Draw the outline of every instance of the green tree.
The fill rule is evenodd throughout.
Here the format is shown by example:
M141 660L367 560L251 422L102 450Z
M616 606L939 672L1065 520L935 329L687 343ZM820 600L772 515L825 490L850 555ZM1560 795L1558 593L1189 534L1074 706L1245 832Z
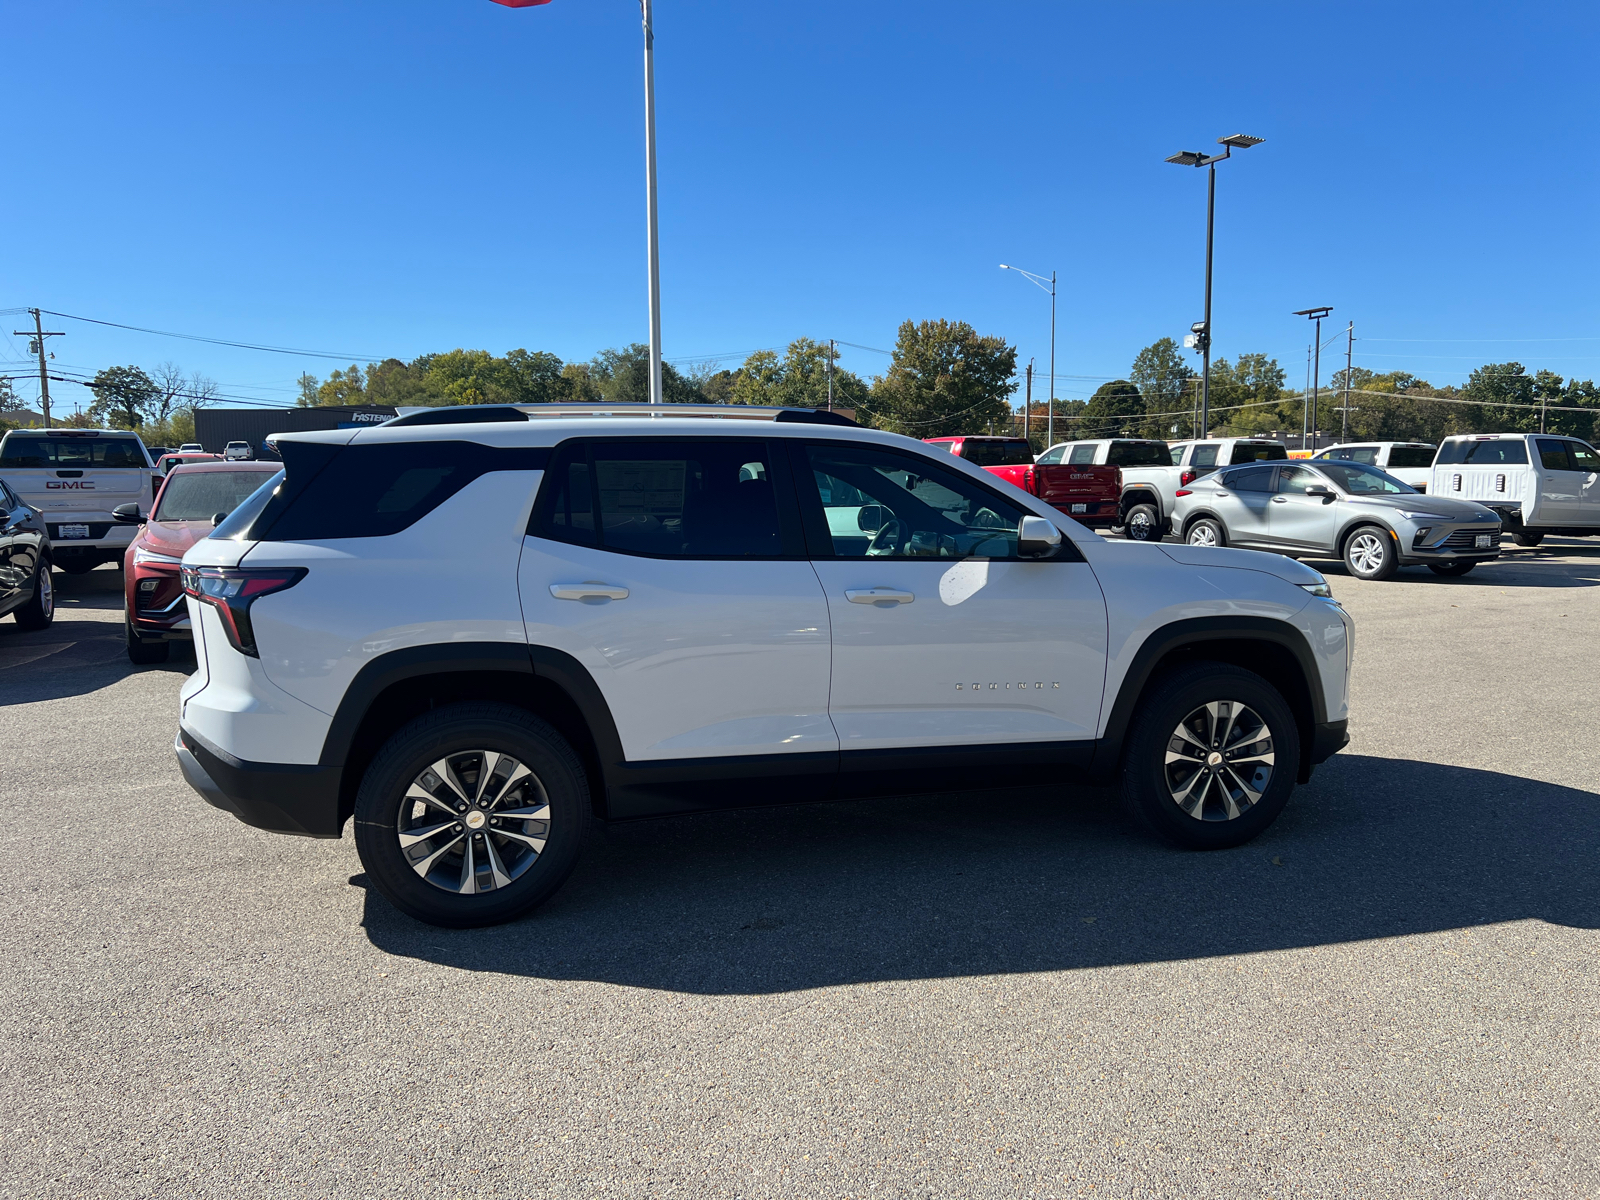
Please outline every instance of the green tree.
M1209 401L1214 432L1220 431L1230 436L1243 436L1282 430L1288 426L1299 427L1299 409L1297 404L1285 404L1283 388L1285 372L1275 359L1259 353L1242 354L1233 362L1221 357L1212 363Z
M143 369L135 366L120 366L99 370L90 384L95 397L87 413L94 423L123 429L138 430L151 417L160 400L160 388Z
M319 405L318 394L321 380L315 375L308 372L302 374L296 381L298 392L296 403L298 407L313 407Z
M0 413L23 410L25 406L15 390L11 378L6 376L0 376Z
M790 343L781 361L772 351L758 351L748 358L734 378L729 399L733 403L790 407L825 407L828 402L828 365L830 346L802 336ZM833 400L835 407L856 409L867 401L868 386L855 374L838 366L834 351L833 374Z
M398 407L435 404L439 401L429 392L425 383L426 360L432 356L426 356L410 364L395 358L389 358L377 363L369 363L366 368L365 381L366 403Z
M1140 391L1148 414L1182 414L1148 417L1143 428L1143 435L1165 439L1174 435L1174 425L1182 432L1187 429L1192 402L1194 372L1185 362L1178 344L1172 338L1162 338L1139 351L1130 369L1129 379Z
M347 370L334 370L318 390L318 404L322 406L352 406L366 403L362 371L353 363Z
M1084 438L1100 438L1138 436L1145 423L1146 405L1139 389L1133 382L1119 379L1102 384L1091 397L1084 411L1082 420L1075 423L1074 436Z
M583 363L567 363L563 368L561 374L562 393L560 399L572 403L594 403L602 399L599 387L592 377L589 364Z
M878 379L857 411L875 426L919 438L946 436L984 430L992 421L1009 430L1012 413L1008 399L1015 390L1016 349L998 337L978 335L969 324L943 320L907 322L901 324L888 373Z
M614 403L650 403L650 359L648 346L635 342L621 349L602 350L589 364L590 377L600 391L602 400ZM704 402L704 398L683 375L670 364L663 362L663 402L668 403L687 403Z

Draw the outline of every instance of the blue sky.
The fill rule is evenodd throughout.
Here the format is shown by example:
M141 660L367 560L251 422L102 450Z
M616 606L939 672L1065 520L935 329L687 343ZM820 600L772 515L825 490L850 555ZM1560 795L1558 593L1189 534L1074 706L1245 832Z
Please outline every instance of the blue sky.
M1357 364L1458 383L1476 363L1513 359L1583 378L1600 376L1593 73L1600 9L1580 4L1119 4L656 0L664 343L669 359L741 355L804 335L888 348L904 318L959 317L1048 363L1048 299L998 262L1060 273L1057 394L1084 396L1157 336L1179 336L1201 315L1205 172L1164 164L1165 156L1244 131L1267 141L1218 167L1215 352L1267 351L1301 383L1309 331L1291 310L1331 303L1334 327L1355 320ZM1 194L0 309L27 305L153 328L365 356L524 346L576 359L646 336L641 38L633 0L564 0L518 12L481 0L27 4L3 0L10 167ZM79 369L170 360L223 382L225 395L291 401L295 376L339 364L152 337L56 318L58 363ZM871 375L889 360L851 348L844 364ZM0 337L2 367L14 371L26 343ZM56 402L86 403L84 389L57 384Z

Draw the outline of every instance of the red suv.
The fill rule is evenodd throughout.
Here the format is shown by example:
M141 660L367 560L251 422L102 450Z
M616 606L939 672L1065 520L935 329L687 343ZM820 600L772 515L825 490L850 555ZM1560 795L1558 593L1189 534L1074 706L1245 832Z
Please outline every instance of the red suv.
M192 636L178 570L185 550L210 533L215 524L282 469L278 462L216 461L177 466L166 476L147 521L139 516L136 505L121 506L113 514L120 523L141 523L143 527L129 546L124 561L125 595L125 642L130 661L140 665L166 661L172 639L190 640Z

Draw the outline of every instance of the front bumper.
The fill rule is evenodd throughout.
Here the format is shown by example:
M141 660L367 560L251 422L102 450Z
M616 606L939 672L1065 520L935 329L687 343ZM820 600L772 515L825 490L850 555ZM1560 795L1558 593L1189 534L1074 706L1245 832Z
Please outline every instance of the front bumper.
M1307 761L1312 766L1320 764L1349 744L1348 719L1317 724L1312 727L1312 738L1308 753Z
M343 767L333 766L249 762L235 758L181 726L174 740L174 752L185 780L209 804L231 814L247 824L267 831L323 838L340 838L344 821L339 809L339 793Z

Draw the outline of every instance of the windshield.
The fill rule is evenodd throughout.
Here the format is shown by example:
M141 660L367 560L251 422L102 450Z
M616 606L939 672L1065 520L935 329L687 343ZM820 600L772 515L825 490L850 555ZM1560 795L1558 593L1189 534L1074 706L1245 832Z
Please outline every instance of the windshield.
M992 440L966 439L961 457L977 466L1019 465L1032 464L1034 460L1028 443L1024 440Z
M1123 467L1164 466L1171 464L1170 452L1165 442L1160 441L1113 441L1108 452L1108 464Z
M1427 468L1432 466L1436 448L1430 446L1395 446L1390 448L1388 468Z
M1377 468L1354 462L1318 461L1315 465L1319 471L1347 493L1353 495L1387 495L1416 494L1415 489Z
M28 435L19 436L13 433L6 436L0 444L0 466L15 468L146 468L148 464L141 444L133 438L113 438L93 437L75 438Z
M242 470L222 471L180 470L173 474L161 494L157 509L151 518L156 521L209 521L219 513L230 513L270 477L267 472Z

